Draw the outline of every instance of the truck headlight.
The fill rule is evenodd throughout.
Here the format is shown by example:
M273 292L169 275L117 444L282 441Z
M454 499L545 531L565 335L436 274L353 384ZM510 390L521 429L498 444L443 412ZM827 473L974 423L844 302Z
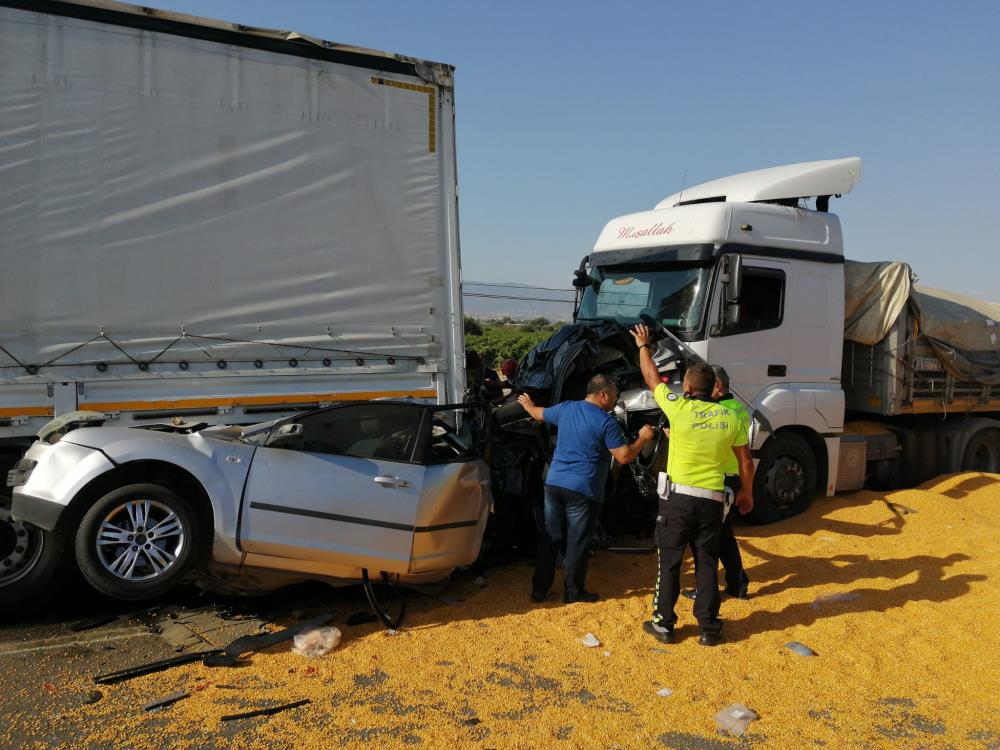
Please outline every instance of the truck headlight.
M7 487L14 487L22 485L26 483L37 463L37 461L31 459L23 458L16 463L14 468L8 471L7 476Z

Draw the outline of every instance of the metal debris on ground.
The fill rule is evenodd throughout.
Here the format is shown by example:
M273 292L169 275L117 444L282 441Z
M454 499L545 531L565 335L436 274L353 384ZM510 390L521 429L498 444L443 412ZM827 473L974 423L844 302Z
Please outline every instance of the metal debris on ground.
M209 656L222 653L218 648L210 651L203 651L190 653L146 663L98 675L93 678L96 684L112 684L156 672L161 671L177 666L208 658Z
M816 610L820 609L823 605L832 603L853 601L859 599L860 595L854 592L835 592L837 593L825 594L817 596L811 604L810 607Z
M817 653L807 646L797 641L790 641L785 644L785 648L793 652L802 656L817 656Z
M182 690L144 704L142 707L144 711L148 712L161 710L179 701L189 697L191 693Z
M717 724L718 731L735 736L741 736L751 722L760 718L758 714L741 703L736 703L728 706L718 712L714 717Z
M272 707L259 709L254 710L237 714L224 715L220 717L220 721L228 721L265 716L273 715L283 711L295 708L311 703L310 699L303 699L297 701Z
M300 655L312 658L324 656L337 647L341 641L341 631L335 627L324 627L306 631L295 635L293 639L292 651Z
M585 636L578 640L585 646L589 648L594 648L600 646L601 644L600 640L595 636L593 634L588 632Z
M205 666L236 666L239 662L239 658L242 654L263 649L291 639L297 634L326 625L332 619L332 615L325 614L297 624L283 630L238 638L226 646L221 653L216 653L205 658L204 662Z

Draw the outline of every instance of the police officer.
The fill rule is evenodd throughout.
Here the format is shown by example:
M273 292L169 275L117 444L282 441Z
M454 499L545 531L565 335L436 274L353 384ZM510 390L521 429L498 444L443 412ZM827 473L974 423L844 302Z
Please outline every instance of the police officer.
M652 620L643 623L643 629L665 644L672 642L676 616L674 609L679 593L679 575L685 549L690 543L695 550L697 595L694 610L701 632L699 643L712 647L721 641L722 622L718 619L719 597L717 573L725 497L724 486L725 464L730 453L736 456L742 486L735 503L743 514L752 510L753 465L748 447L748 436L730 410L711 399L715 378L712 368L704 363L691 364L687 369L683 383L683 396L673 393L662 383L651 353L652 334L645 325L637 325L633 330L643 377L657 403L669 419L671 431L667 465L668 487L661 499L656 534L660 557Z
M733 513L728 513L725 518L720 537L720 561L725 572L726 593L738 599L749 599L749 578L743 566L742 559L732 527ZM745 434L749 434L750 426L750 417L744 405L729 392L730 382L728 374L722 366L713 366L715 377L715 386L712 396L714 400L731 411L739 422L740 428ZM727 457L724 468L725 474L725 486L735 495L739 494L740 487L739 468L737 457L733 454ZM697 599L695 589L682 590L682 596L692 599Z

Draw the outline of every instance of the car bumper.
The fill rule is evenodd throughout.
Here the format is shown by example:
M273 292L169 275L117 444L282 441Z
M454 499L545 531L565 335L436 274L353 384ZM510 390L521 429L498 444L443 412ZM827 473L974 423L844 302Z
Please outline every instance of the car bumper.
M15 489L12 494L11 516L16 520L27 522L38 527L49 531L54 530L60 517L66 506L52 501L24 493Z

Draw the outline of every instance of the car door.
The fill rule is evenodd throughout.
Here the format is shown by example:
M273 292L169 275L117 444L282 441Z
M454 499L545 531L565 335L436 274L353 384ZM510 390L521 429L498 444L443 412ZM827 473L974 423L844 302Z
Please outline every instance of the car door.
M334 407L300 416L293 423L302 426L285 430L284 438L277 429L255 456L248 476L241 516L240 540L243 551L403 574L408 569L418 508L424 484L425 467L414 461L427 409L417 404L392 402L367 402Z

